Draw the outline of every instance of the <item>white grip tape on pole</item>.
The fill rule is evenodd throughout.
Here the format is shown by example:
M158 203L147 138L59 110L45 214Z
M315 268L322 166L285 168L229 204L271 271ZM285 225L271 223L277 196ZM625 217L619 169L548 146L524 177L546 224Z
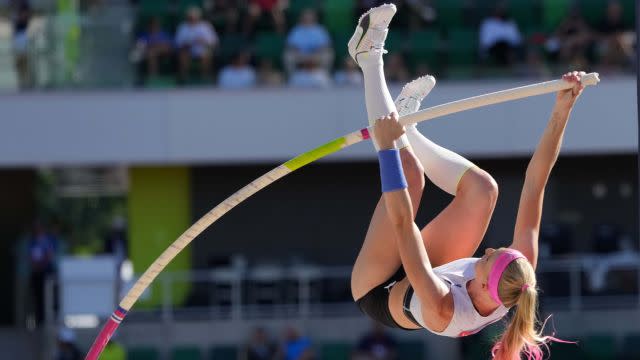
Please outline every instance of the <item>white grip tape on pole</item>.
M400 118L400 122L404 125L408 125L459 112L485 106L538 95L555 92L573 87L572 83L562 80L555 80L506 90L486 94L451 102L429 108ZM599 83L599 73L589 73L581 77L581 83L586 86L591 86Z

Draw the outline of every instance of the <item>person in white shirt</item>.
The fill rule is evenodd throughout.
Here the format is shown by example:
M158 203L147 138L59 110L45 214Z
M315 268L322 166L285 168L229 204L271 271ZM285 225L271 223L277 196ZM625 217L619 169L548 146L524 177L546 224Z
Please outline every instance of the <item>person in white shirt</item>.
M212 63L213 51L219 40L217 35L212 25L201 19L201 10L197 7L191 7L187 10L186 17L186 21L181 24L177 30L175 42L179 50L179 70L180 80L184 81L188 76L192 60L195 59L199 61L201 66L202 76L206 78L210 77Z
M513 63L516 59L517 50L522 46L522 38L517 25L514 21L508 18L506 9L502 6L498 6L495 10L494 14L483 21L480 28L480 52L482 57L486 59L489 58L500 65L508 65Z
M249 52L243 51L238 54L229 65L225 66L220 72L218 78L218 84L220 88L229 89L239 89L255 87L257 82L256 72L250 63L251 56Z
M286 50L284 56L284 62L287 73L292 74L300 64L306 64L310 61L314 63L327 72L333 63L334 55L330 36L325 27L318 23L316 11L312 9L307 9L301 14L299 23L291 30L287 37L286 44Z

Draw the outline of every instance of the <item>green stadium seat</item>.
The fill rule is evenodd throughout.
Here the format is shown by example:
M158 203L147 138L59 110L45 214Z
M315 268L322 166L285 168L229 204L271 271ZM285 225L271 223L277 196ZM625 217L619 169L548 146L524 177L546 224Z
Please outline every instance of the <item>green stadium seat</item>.
M322 345L320 351L320 360L349 360L351 352L351 345L344 343L328 343Z
M211 355L210 360L237 360L238 356L238 349L233 346L214 346L211 351Z
M549 359L558 360L564 360L585 359L584 349L582 347L583 342L581 341L577 344L553 343L550 346L550 355Z
M440 0L435 2L435 5L438 16L437 21L440 27L444 29L460 28L464 26L464 18L463 13L466 0Z
M508 5L508 9L509 13L517 23L519 28L523 32L525 32L532 28L537 26L540 22L540 15L539 10L541 9L537 6L537 2L529 0L528 1L516 0L511 0Z
M476 62L478 47L478 33L472 30L460 29L455 29L450 32L448 38L448 59L446 63L456 65L470 65Z
M353 12L354 8L354 0L326 0L324 3L324 23L328 30L333 33L347 32L353 30L354 22L354 16Z
M162 17L170 13L172 9L172 5L170 0L140 0L139 5L138 11L141 16L158 16Z
M151 88L155 88L159 89L166 88L172 88L176 86L176 81L175 76L154 75L156 76L149 76L145 83L146 87Z
M622 350L620 358L626 360L636 359L640 359L640 333L636 333L634 334L630 334L624 337L622 346Z
M621 0L622 5L624 9L623 18L625 24L630 27L633 28L635 24L635 17L636 11L635 13L636 0Z
M160 360L159 352L156 348L148 347L133 347L127 350L127 360Z
M616 358L616 346L614 337L610 335L593 335L586 337L582 344L581 344L585 351L585 359L592 360L612 360Z
M276 33L263 32L256 35L255 46L255 52L258 57L271 59L275 64L281 61L285 46L285 37L281 35Z
M410 48L412 44L408 44L411 35L404 31L394 30L389 30L385 44L385 49L392 53L404 51L407 47L407 44Z
M336 64L341 64L344 59L348 54L347 44L353 32L339 32L333 34L332 38L334 51L335 51Z
M606 15L606 11L607 5L609 0L582 0L580 8L582 13L588 23L593 26L598 26L604 19Z
M182 346L171 349L170 360L202 360L202 355L201 351L198 347L192 346Z
M220 58L222 63L225 64L229 62L232 57L248 46L248 40L243 35L237 34L227 34L221 37L220 47L218 49L218 54L217 54Z
M413 31L408 34L407 41L407 47L410 57L410 62L415 64L425 62L431 65L435 65L438 61L438 58L440 46L440 38L438 33L434 31Z
M567 14L574 0L542 0L542 20L543 26L546 31L554 31Z
M402 341L404 342L399 342L398 347L398 359L425 359L425 346L424 342L418 341Z

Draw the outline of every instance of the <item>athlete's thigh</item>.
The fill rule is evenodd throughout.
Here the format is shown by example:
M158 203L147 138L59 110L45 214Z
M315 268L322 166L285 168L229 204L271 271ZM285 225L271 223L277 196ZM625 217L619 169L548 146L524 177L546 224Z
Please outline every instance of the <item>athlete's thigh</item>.
M381 197L374 212L362 247L354 265L351 281L352 295L357 300L373 288L387 280L401 267L401 261L397 245L397 240L384 203L384 199ZM414 217L420 202L424 185L424 177L422 169L414 155L410 150L402 150L401 155L405 174L409 185L408 189L414 210Z
M355 300L360 298L373 288L390 278L401 265L401 261L396 243L396 238L384 204L384 199L381 198L377 205L373 215L363 244L354 265L351 278L351 284L352 294Z
M495 205L495 197L491 200L487 194L480 191L471 190L457 195L453 200L440 214L424 227L421 232L426 249L433 267L439 266L458 259L473 256L484 236L488 227ZM475 175L468 172L465 176L471 178Z

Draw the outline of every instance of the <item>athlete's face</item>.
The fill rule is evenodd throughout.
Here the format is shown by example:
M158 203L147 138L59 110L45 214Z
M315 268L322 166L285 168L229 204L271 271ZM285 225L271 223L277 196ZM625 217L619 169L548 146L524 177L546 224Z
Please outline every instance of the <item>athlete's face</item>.
M498 249L488 248L485 251L485 253L476 264L476 278L481 281L482 284L487 284L488 280L488 276L499 254L505 250L502 248Z

